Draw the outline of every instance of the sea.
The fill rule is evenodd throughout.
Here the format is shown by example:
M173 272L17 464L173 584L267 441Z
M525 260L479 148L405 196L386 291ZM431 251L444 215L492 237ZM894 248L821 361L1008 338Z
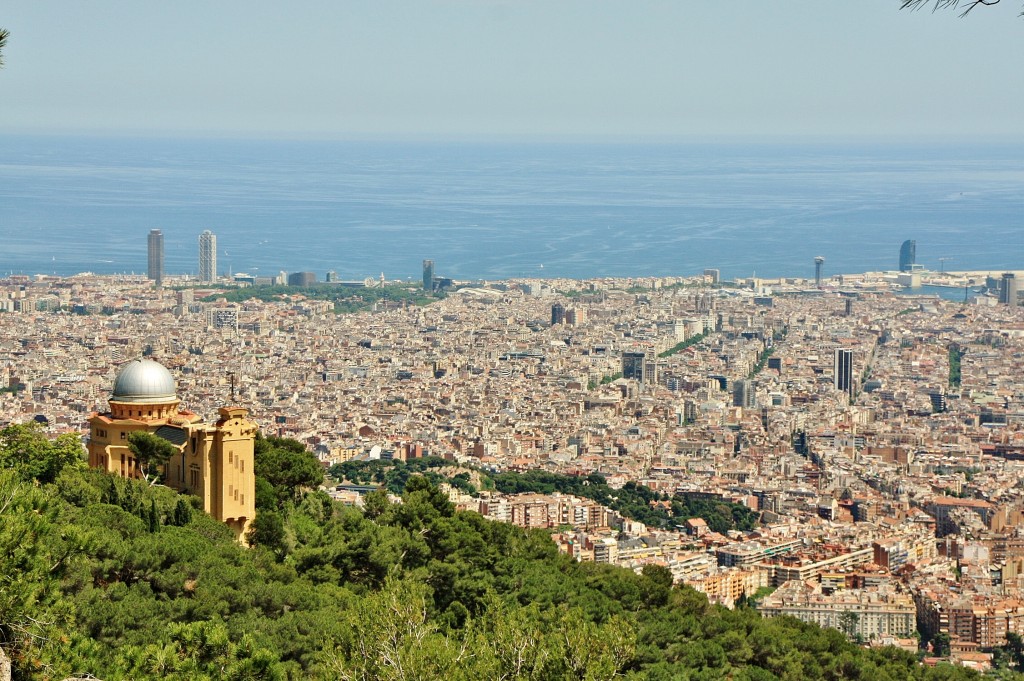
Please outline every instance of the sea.
M147 266L147 232L161 228L165 239L165 271L172 274L195 274L198 269L198 235L208 229L218 236L218 271L264 276L311 270L321 279L332 270L344 281L374 277L419 280L423 258L434 260L436 275L460 279L686 276L717 267L724 278L793 276L813 277L815 256L825 257L824 275L896 269L901 242L916 239L918 264L935 271L1024 269L1024 143L971 142L813 141L586 141L339 141L0 135L0 274L143 273Z

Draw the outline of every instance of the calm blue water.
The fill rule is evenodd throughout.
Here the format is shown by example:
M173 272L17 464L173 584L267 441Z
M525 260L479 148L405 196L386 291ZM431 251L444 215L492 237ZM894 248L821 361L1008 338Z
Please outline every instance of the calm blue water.
M0 136L0 273L144 272L148 230L159 227L165 233L166 271L173 273L197 272L197 235L208 228L218 235L219 269L256 274L336 270L343 279L380 275L419 278L422 258L434 258L438 274L457 278L574 277L695 274L706 267L720 267L723 276L813 276L813 256L826 257L825 274L895 268L901 241L916 238L919 264L936 269L944 256L946 269L1024 269L1024 145L634 144L474 144L197 140Z

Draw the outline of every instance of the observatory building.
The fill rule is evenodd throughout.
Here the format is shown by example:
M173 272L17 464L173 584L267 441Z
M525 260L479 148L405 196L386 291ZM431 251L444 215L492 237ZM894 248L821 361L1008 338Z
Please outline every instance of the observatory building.
M90 430L88 446L89 465L123 477L142 478L141 468L128 444L128 435L135 431L147 431L171 443L178 450L165 465L164 483L171 488L201 498L204 511L231 527L240 541L255 517L254 447L257 425L248 418L248 409L235 406L221 407L218 421L206 422L195 413L180 409L174 378L163 365L148 359L137 359L122 367L116 377L107 413L95 413L88 419Z

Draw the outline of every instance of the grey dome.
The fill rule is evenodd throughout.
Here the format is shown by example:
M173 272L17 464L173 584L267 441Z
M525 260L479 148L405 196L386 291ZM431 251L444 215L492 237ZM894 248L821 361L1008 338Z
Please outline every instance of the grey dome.
M164 366L154 361L146 359L137 359L123 366L115 379L113 393L111 400L121 402L136 402L150 404L176 402L176 386L173 376Z

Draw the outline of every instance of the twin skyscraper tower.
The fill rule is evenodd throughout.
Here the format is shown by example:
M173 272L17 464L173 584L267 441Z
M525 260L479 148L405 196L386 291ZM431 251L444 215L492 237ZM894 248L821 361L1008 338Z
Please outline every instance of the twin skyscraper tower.
M217 237L211 231L205 230L199 237L199 261L198 278L201 283L211 283L217 280ZM164 237L162 231L158 229L154 229L149 232L148 239L148 278L154 281L157 287L163 284L164 271Z

